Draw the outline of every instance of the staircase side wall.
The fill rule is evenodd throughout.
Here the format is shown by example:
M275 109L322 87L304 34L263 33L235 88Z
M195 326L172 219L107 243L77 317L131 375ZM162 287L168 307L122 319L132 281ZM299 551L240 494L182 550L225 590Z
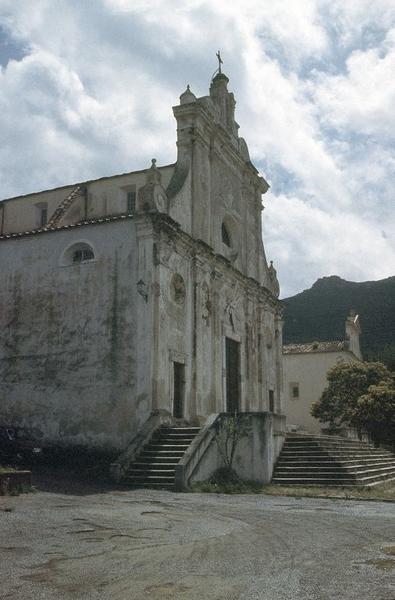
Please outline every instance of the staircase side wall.
M269 483L271 479L275 462L280 454L285 435L285 417L268 413L244 413L239 416L245 424L249 431L248 436L240 440L234 458L233 468L242 479L257 481L263 483ZM214 432L211 441L195 466L193 472L189 474L186 468L187 477L183 483L187 486L195 482L208 480L217 469L224 466L215 437ZM215 432L219 421L211 425L211 429ZM198 446L195 450L195 455L201 451ZM192 462L194 457L189 457Z

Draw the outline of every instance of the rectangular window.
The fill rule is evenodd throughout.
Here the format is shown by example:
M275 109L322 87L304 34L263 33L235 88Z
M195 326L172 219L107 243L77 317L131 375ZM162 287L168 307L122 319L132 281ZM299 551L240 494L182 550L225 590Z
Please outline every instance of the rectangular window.
M293 383L290 385L291 389L291 399L298 399L299 397L299 384L297 383Z
M269 390L269 412L271 412L273 413L275 409L274 404L274 390Z
M127 194L127 212L131 214L135 213L136 203L136 191L128 191Z
M41 227L45 227L47 223L47 215L48 211L46 207L40 209L40 225Z

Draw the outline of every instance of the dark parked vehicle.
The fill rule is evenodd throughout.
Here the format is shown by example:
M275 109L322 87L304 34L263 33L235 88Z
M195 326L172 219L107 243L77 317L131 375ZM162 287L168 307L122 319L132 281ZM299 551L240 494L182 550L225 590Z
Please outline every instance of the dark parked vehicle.
M30 461L40 456L43 450L43 449L39 441L33 439L27 430L21 427L0 426L0 458L9 460Z

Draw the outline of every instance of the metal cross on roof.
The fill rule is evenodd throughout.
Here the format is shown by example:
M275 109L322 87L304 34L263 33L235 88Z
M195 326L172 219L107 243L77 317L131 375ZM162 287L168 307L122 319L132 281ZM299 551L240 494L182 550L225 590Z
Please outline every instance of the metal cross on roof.
M219 63L218 72L220 75L222 71L221 70L221 66L223 63L220 53L219 49L218 52L217 51L216 55Z
M217 53L216 54L216 58L217 56L219 66L218 67L213 74L212 79L213 80L216 75L222 73L221 66L223 63L220 53L219 49Z

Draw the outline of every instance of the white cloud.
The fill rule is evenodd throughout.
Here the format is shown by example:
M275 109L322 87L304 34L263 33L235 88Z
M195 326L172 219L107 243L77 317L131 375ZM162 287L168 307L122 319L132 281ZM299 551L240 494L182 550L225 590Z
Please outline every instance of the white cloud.
M320 108L322 123L338 128L346 128L359 134L379 136L385 138L395 138L395 29L392 29L381 46L363 51L359 50L352 52L347 61L347 74L334 76L323 74L318 75L313 91L315 102Z
M214 53L220 47L237 101L237 117L256 164L269 170L264 174L275 183L272 198L268 197L265 224L268 252L279 266L279 276L290 293L310 284L314 278L333 273L356 279L380 277L392 268L390 201L393 197L394 150L393 146L394 116L395 6L392 0L310 0L261 2L257 0L187 0L179 4L164 0L34 0L0 0L0 23L30 52L20 60L12 61L0 73L0 184L2 197L76 181L144 167L154 155L162 164L175 160L175 124L170 111L188 81L196 94L205 95L216 64Z
M358 44L367 29L375 31L382 30L386 30L395 20L395 4L392 0L350 0L322 0L319 3L322 9L326 14L326 18L337 35L337 41L344 46L350 46L353 44Z
M285 297L304 287L309 287L318 277L335 274L344 278L354 280L379 279L393 275L395 268L395 250L389 239L384 237L379 227L363 220L358 215L346 212L330 214L319 208L310 206L300 198L283 196L272 197L263 215L264 237L268 239L266 245L268 258L273 259L280 275L281 295ZM325 272L321 269L325 263Z

